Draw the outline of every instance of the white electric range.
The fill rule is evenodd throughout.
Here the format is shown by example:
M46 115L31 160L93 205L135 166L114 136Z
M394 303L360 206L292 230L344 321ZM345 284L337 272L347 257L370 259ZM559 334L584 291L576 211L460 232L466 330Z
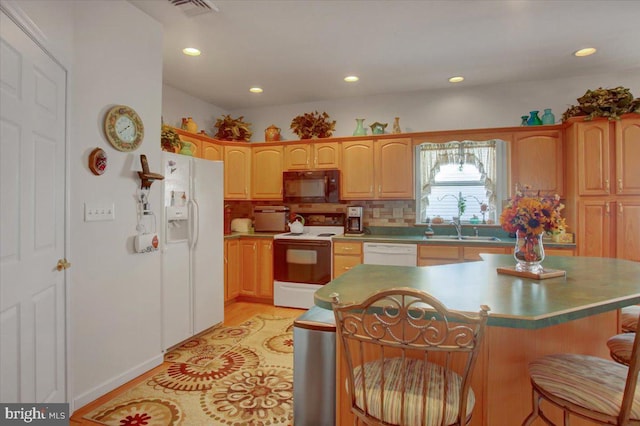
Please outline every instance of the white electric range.
M332 238L337 235L342 235L344 231L344 215L334 213L331 219L331 225L326 225L326 220L321 221L319 226L312 222L303 227L303 233L282 233L274 236L273 268L274 276L274 304L278 306L308 309L314 305L313 296L316 290L332 280ZM313 214L315 218L319 214ZM339 226L335 223L343 223Z

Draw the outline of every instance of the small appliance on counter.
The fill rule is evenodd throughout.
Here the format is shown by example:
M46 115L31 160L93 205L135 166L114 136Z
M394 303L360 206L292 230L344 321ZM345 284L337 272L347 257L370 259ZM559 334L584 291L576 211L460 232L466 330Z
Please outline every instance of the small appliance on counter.
M348 206L347 210L345 226L345 235L364 235L363 216L363 206Z
M255 206L254 211L254 227L256 232L284 232L288 230L286 226L289 221L289 207L283 206Z
M252 225L252 220L249 218L235 218L231 220L231 231L235 232L248 233L250 232Z

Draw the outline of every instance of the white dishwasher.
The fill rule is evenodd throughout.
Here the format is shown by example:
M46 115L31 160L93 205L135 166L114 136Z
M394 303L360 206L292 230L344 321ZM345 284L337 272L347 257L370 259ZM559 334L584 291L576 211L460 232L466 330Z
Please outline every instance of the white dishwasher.
M403 266L417 266L417 244L374 243L365 242L363 246L364 254L364 264Z

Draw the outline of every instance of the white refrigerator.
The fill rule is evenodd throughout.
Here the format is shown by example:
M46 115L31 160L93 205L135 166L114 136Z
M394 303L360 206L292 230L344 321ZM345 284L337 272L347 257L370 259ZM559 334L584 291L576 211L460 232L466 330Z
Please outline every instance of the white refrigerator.
M224 317L224 257L223 224L224 211L223 180L223 163L219 161L210 161L172 153L163 152L163 185L164 205L162 222L164 227L162 254L162 333L163 351L223 321Z

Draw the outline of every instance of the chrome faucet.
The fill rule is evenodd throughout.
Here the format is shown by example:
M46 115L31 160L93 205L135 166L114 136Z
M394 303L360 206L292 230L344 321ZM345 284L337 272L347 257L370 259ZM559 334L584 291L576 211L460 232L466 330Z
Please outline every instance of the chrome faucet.
M456 229L457 237L458 240L462 240L462 225L460 221L460 217L456 217L458 218L453 218L455 219L449 223L453 225L454 225L455 229Z

